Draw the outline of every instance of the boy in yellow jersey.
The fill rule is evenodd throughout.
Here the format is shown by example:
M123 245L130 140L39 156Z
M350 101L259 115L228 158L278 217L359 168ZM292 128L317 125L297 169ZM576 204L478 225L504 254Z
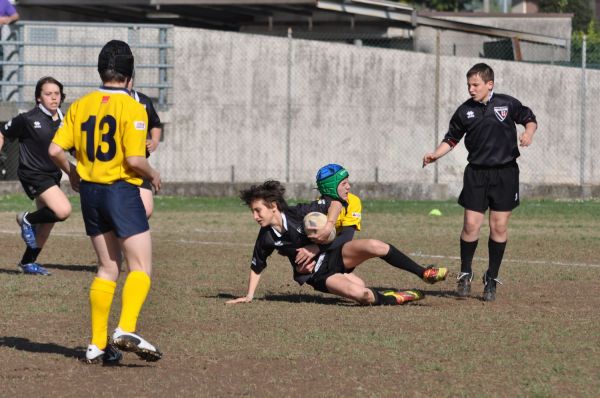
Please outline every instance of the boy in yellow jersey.
M67 173L74 189L79 190L83 217L86 230L98 257L98 272L90 287L92 338L86 353L86 362L112 364L123 358L118 349L133 352L146 361L157 361L163 356L157 348L135 333L137 320L150 288L152 249L149 227L138 187L142 182L142 178L148 178L158 191L161 184L159 172L151 167L146 159L146 143L147 115L144 107L128 95L127 84L133 73L134 59L130 48L125 42L112 40L103 47L98 57L98 71L103 83L102 87L76 100L71 106L49 148L49 153L54 162ZM120 251L124 253L130 269L123 288L121 313L119 323L112 336L112 343L108 337L108 318L120 271ZM77 162L76 168L67 161L65 151L74 149Z
M326 196L343 201L346 205L342 210L335 225L338 236L341 235L349 234L351 240L355 231L360 231L361 227L361 218L362 204L360 198L350 192L349 174L347 170L338 164L328 164L319 169L316 178L317 186L321 195Z
M329 248L335 249L352 240L356 231L360 231L361 227L361 218L362 204L359 197L350 193L349 172L339 164L327 164L319 169L316 176L317 187L322 197L327 197L341 202L343 206L334 226L336 230L336 238ZM315 245L308 245L298 249L297 253L296 262L305 268L309 268L313 265L314 259L322 247ZM329 230L324 229L323 236L316 235L317 239L311 239L316 243L323 243L317 238L323 238L329 235Z

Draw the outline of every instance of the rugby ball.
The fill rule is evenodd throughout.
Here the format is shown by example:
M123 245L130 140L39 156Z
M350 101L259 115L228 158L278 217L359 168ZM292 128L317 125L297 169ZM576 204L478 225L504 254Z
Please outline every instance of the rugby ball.
M310 212L305 216L303 220L304 226L305 231L307 235L311 232L319 229L325 226L327 222L327 217L325 214L318 212ZM330 243L334 240L336 236L336 231L334 227L325 243Z

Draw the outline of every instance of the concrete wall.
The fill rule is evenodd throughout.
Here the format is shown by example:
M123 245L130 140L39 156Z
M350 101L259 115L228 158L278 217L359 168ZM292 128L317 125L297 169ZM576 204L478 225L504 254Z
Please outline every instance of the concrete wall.
M547 187L555 186L566 195L593 196L600 181L600 165L593 155L600 151L600 116L595 108L595 99L600 98L600 72L587 70L585 92L581 91L583 73L580 69L475 58L440 56L439 98L436 102L436 57L431 54L282 38L174 27L171 32L174 48L169 56L174 65L169 109L160 113L165 125L164 141L149 161L160 169L167 186L166 193L235 192L238 183L255 182L273 178L300 184L311 184L317 169L324 164L336 161L350 169L351 180L372 197L439 198L458 196L467 155L462 144L435 165L421 169L422 155L434 149L444 135L452 113L467 97L465 73L475 62L487 61L496 70L496 91L516 96L537 114L540 127L531 147L523 150L519 161L524 190L534 195L552 195Z
M439 142L456 107L467 98L465 72L481 58L441 57L439 126L437 138L435 128L435 55L308 41L181 28L175 28L174 106L170 109L165 142L150 160L162 171L165 181L242 182L273 178L295 182L311 182L318 167L329 162L340 162L350 170L352 181L363 182L430 184L434 182L434 167L420 168L422 156ZM600 184L600 165L590 155L600 150L600 140L596 133L600 123L591 101L600 94L600 71L587 71L586 110L582 110L581 69L488 60L496 72L496 91L516 96L537 114L540 126L532 147L522 150L520 161L523 184L579 185L582 170L585 184ZM461 145L438 163L438 182L447 185L449 196L458 196L466 157L465 148ZM586 116L582 148L581 114ZM287 150L288 134L290 146L289 159Z

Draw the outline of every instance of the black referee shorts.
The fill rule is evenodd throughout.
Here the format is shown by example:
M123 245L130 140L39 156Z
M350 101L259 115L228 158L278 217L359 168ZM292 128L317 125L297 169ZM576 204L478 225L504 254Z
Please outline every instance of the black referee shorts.
M459 204L466 209L484 213L488 208L495 211L511 211L518 206L520 202L519 193L519 169L516 162L512 162L504 165L493 167L487 167L468 164L465 169L463 180L463 188L458 200Z
M60 186L60 182L62 177L62 172L58 171L54 173L50 172L46 173L27 170L19 169L17 174L27 196L32 200L54 185Z
M315 290L327 293L329 292L326 286L326 280L332 275L340 273L350 273L355 269L345 269L343 261L343 257L341 252L344 245L327 252L325 257L319 269L306 283L313 287Z

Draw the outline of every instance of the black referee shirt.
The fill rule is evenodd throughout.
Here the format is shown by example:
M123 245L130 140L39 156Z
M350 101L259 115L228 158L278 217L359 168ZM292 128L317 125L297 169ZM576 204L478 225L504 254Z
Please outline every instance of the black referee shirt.
M267 267L267 259L275 250L282 255L288 257L293 269L293 276L296 281L301 284L308 278L307 275L297 273L295 259L297 249L313 243L307 237L304 230L303 221L304 216L310 212L320 212L326 214L332 201L328 198L324 198L305 204L299 204L288 209L282 212L284 232L280 234L271 227L261 227L254 248L251 266L253 271L259 274Z
M58 119L54 121L49 111L40 104L31 110L25 113L20 114L0 128L0 130L5 137L9 139L18 139L19 143L19 170L24 170L45 173L56 173L60 171L50 158L48 153L48 149L53 138L62 120L62 113L58 110Z
M510 96L502 94L496 94L492 93L487 105L470 99L463 103L456 111L451 119L448 131L443 140L453 147L460 141L466 133L465 146L469 154L467 159L470 164L481 166L497 166L506 164L515 160L520 156L517 139L516 123L524 125L530 122L536 122L536 118L531 109L523 105L516 99Z

